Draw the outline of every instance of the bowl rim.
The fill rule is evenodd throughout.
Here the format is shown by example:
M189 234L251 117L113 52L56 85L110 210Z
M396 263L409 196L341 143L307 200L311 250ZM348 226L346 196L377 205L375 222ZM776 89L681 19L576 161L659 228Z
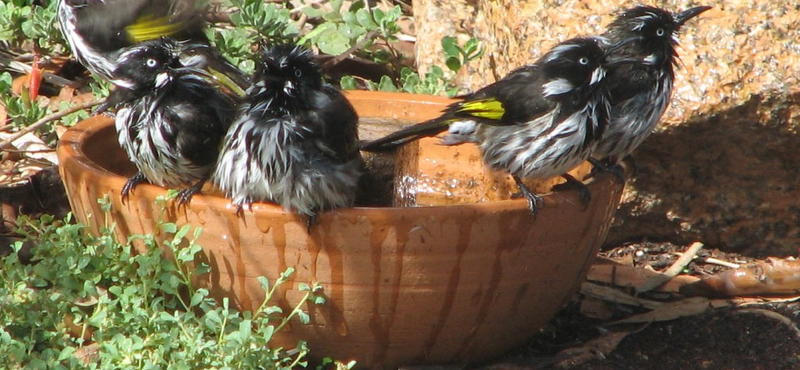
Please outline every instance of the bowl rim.
M122 176L103 167L94 161L83 152L81 143L91 136L114 125L113 117L107 115L94 115L70 128L61 136L57 149L60 165L66 168L78 167L85 175L94 177L110 188L121 188L127 180ZM320 216L330 213L338 213L344 216L352 216L385 212L395 212L411 215L417 212L442 214L450 211L461 212L467 209L473 209L485 212L508 211L528 211L527 201L521 198L488 201L477 203L404 207L360 206L339 208L322 212ZM350 101L361 101L388 100L407 103L435 105L443 107L458 100L438 96L417 94L365 91L344 91ZM540 213L580 203L576 192L553 191L540 194L545 200L546 206L541 209ZM228 198L212 194L199 193L193 196L190 204L191 208L202 207L235 210ZM582 181L591 192L610 187L620 186L612 174L600 173ZM284 210L280 205L264 202L254 202L247 213L285 215L293 215L292 212ZM167 189L148 183L139 184L132 196L143 197L164 193Z

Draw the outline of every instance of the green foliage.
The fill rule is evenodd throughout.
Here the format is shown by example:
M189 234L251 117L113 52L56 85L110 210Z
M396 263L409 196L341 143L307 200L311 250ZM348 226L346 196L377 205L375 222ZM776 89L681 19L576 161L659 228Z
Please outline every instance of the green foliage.
M398 73L392 76L383 76L378 82L363 81L362 85L371 90L392 91L454 96L458 90L452 83L455 74L466 64L482 55L479 41L473 37L462 46L452 37L445 37L442 42L447 67L452 73L446 74L440 67L434 67L422 77L409 67L401 67L402 55L391 47L400 31L398 23L403 13L399 5L386 10L378 6L369 8L363 0L348 3L343 0L332 0L320 8L301 3L299 9L306 18L303 26L291 18L292 12L273 3L265 3L259 0L231 0L232 4L240 10L230 15L234 28L215 31L213 37L218 48L236 64L247 70L251 70L255 59L251 52L253 46L261 42L277 43L292 42L309 47L314 47L324 54L335 55L351 53L375 62L397 67ZM339 83L345 89L354 89L359 87L355 77L345 76ZM373 47L378 40L383 47ZM314 28L308 29L307 24L314 24Z
M269 340L294 317L308 323L308 316L302 309L307 304L324 304L319 285L301 285L307 296L287 313L269 303L280 285L285 283L293 273L291 267L272 285L264 277L260 280L266 296L259 310L242 312L231 308L227 299L218 302L209 297L209 291L192 285L196 276L209 273L209 268L195 258L202 248L194 242L202 230L164 222L159 227L165 240L159 244L152 235L135 237L123 245L116 240L113 227L102 228L99 236L93 236L69 218L59 222L48 215L38 220L20 218L19 230L33 246L34 262L23 264L14 253L0 260L0 356L0 363L8 365L10 369L35 368L71 369L76 368L107 369L133 368L218 369L289 369L306 364L307 346L301 340L294 349L286 350L272 346ZM98 354L86 366L74 355L93 345ZM145 246L146 253L135 253L134 242ZM13 248L18 251L24 243L18 242ZM165 257L165 250L174 260Z
M459 90L451 84L451 80L446 78L443 71L440 67L433 65L423 78L416 72L407 67L401 70L401 80L403 83L403 89L405 92L422 94L454 96Z
M285 8L279 8L276 4L270 3L266 3L262 0L231 0L232 5L236 6L240 10L231 15L231 22L238 28L248 29L254 32L258 39L269 41L275 39L286 39L297 35L299 31L297 27L290 19L290 11Z
M16 127L26 127L40 120L49 114L53 113L49 107L31 99L31 97L25 87L20 95L16 95L12 93L11 89L13 78L9 72L2 72L0 75L0 103L5 108L12 125ZM89 118L89 113L85 111L78 111L62 118L61 123L66 126L71 126L84 119ZM64 100L57 109L64 110L70 108L70 103ZM42 128L45 135L52 131L52 126L46 126Z
M19 32L22 28L22 24L29 18L32 11L30 5L25 5L26 1L12 1L8 2L4 1L0 3L0 41L7 41L13 44L18 44L21 42L24 35Z
M74 126L77 123L90 117L90 112L86 110L82 110L69 114L61 118L61 124L68 127ZM69 109L71 107L71 103L67 101L62 101L59 105L59 109L60 111Z
M47 54L59 50L67 50L67 44L61 33L58 23L57 16L57 1L49 1L47 7L37 6L33 7L32 13L30 19L22 23L22 31L27 39L35 41L43 54Z
M458 44L455 37L448 36L443 38L441 42L446 59L446 64L449 69L454 72L458 72L465 64L482 56L483 50L480 46L480 41L475 38L470 38L463 47Z
M400 7L396 6L387 12L377 7L368 10L363 1L357 1L345 6L343 0L336 0L326 4L331 9L324 10L306 6L299 9L316 25L312 28L302 28L312 22L308 21L301 24L294 20L289 9L283 6L258 0L230 0L231 4L239 10L231 14L232 28L212 30L211 38L220 51L243 69L250 70L256 57L252 53L254 45L289 42L316 48L323 53L331 55L339 55L359 45L356 51L379 58L386 58L385 54L378 52L371 52L366 49L377 38L393 42L399 29L397 22L402 13Z
M50 1L46 7L33 5L34 0L13 0L0 2L0 41L8 41L13 48L20 48L25 41L33 40L42 53L48 53L59 50L66 50L66 44L58 27L57 14L57 1Z
M450 84L451 80L445 77L443 70L437 66L432 66L431 70L422 77L419 74L408 67L404 67L400 73L400 87L388 76L384 76L376 83L372 81L362 81L367 89L375 91L402 92L432 95L442 95L453 96L458 93L458 89ZM344 76L340 82L340 86L344 89L357 89L358 85L357 80L351 76Z
M252 44L256 42L252 32L245 29L236 27L237 28L219 30L209 29L210 34L209 39L213 41L218 50L230 60L235 65L244 71L250 73L254 70L255 63L254 62L256 58L252 51Z
M432 66L428 72L423 76L409 67L403 67L400 72L399 83L395 83L389 76L383 76L379 82L365 81L365 86L370 90L397 92L404 92L420 94L456 96L458 89L453 83L454 75L467 63L480 57L483 53L479 40L472 38L467 41L463 47L457 44L456 39L452 37L446 37L441 41L446 59L446 63L452 74L448 76L439 66ZM355 77L348 76L339 81L342 89L356 89L358 85Z
M276 43L291 42L299 33L299 29L296 24L291 18L290 11L273 3L266 3L261 0L230 0L231 5L236 6L239 10L231 14L231 22L234 27L222 29L212 29L209 36L221 53L230 59L233 63L246 72L252 72L254 68L254 62L258 57L252 53L254 45L262 43Z
M39 120L51 112L46 106L39 105L36 101L32 100L26 89L23 89L22 94L18 95L14 95L11 91L13 78L9 72L2 72L0 75L0 101L6 109L9 118L12 124L18 127L22 127L27 126Z
M343 0L336 0L331 2L333 10L329 12L325 12L309 7L302 9L307 16L323 18L324 22L319 25L300 39L297 43L317 47L321 52L332 55L342 54L361 43L363 52L369 53L365 47L370 45L377 37L386 41L394 41L399 30L397 22L402 14L400 7L396 6L386 12L377 7L366 9L364 1L356 1L345 9Z

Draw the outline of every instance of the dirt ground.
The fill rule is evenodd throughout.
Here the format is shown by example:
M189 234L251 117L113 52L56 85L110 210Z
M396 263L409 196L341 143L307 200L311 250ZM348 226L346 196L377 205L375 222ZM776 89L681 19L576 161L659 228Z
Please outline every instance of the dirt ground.
M487 367L494 369L569 368L583 370L617 370L626 369L649 370L695 369L720 370L749 369L800 369L800 332L795 326L800 318L800 302L768 303L745 307L713 309L701 314L663 322L616 325L610 323L643 311L623 305L605 304L611 316L607 319L592 319L581 313L581 305L585 299L581 294L577 294L569 305L538 335L523 350ZM669 266L675 260L676 252L683 252L686 248L667 243L638 243L621 246L602 252L601 256L622 259L632 255L634 266L641 267L647 265L659 270ZM589 351L591 360L572 366L563 354L564 349L580 348L593 339L608 333L631 331L610 354L604 355L598 351ZM692 262L684 271L691 275L703 275L727 269ZM740 255L704 250L698 256L713 256L720 260L740 262L753 260ZM658 294L651 294L650 299L659 299Z
M761 315L733 310L718 310L708 313L667 322L640 325L639 331L626 337L611 354L603 358L599 356L590 362L573 367L573 369L589 370L636 369L640 370L695 369L724 370L722 369L800 369L800 346L795 332L785 324ZM557 359L554 354L561 350L578 344L606 330L616 330L620 328L604 326L601 322L590 320L577 313L575 304L564 310L552 323L550 328L533 340L524 354L508 360L524 368L548 368L542 366ZM761 307L779 312L797 322L798 304L777 304Z

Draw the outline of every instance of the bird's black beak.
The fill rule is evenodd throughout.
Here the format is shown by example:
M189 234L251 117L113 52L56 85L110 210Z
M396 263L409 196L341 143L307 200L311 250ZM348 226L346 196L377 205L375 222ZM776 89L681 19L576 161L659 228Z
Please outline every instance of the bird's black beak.
M172 69L175 73L186 74L194 74L200 77L205 79L209 82L213 82L215 79L213 75L208 71L204 69L200 68L183 66L182 64L177 67Z
M674 17L676 22L678 26L683 25L687 21L692 18L712 8L711 6L700 6L692 8L677 13Z
M218 65L212 54L208 45L195 43L188 43L181 46L179 59L182 65L194 65L199 66L195 71L199 70L204 77L208 77L215 82L221 85L240 97L244 97L246 93L233 78L224 72L225 66Z

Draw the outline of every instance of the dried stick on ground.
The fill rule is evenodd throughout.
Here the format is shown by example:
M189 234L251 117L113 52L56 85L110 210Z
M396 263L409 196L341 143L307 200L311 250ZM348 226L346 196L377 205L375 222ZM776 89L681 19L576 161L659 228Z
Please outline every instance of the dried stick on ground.
M663 302L654 301L640 298L629 295L621 291L611 287L606 287L588 282L582 283L580 293L587 296L603 300L604 301L611 302L650 309L655 309L662 306Z
M0 143L0 150L4 150L12 144L16 140L28 133L32 132L48 123L62 118L67 115L74 113L81 110L90 108L100 104L105 100L96 100L76 105L61 111L56 112L46 116L34 123L24 128L4 141Z
M703 246L703 244L699 242L695 242L665 271L662 274L656 275L645 281L636 287L636 293L641 293L650 291L662 285L679 274L692 260Z

